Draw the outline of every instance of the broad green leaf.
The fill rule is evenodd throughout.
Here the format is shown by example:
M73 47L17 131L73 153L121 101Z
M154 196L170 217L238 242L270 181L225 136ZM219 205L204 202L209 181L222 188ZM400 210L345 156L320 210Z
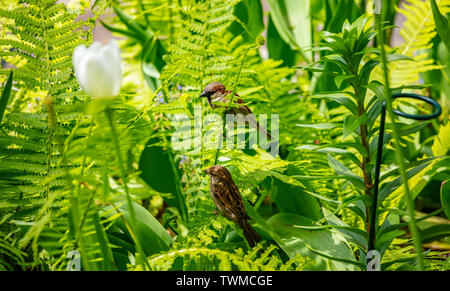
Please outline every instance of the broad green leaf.
M0 100L0 125L3 118L7 105L10 95L12 86L13 76L13 72L12 69L5 84L3 88L2 93Z
M438 224L440 225L435 225L428 228L420 232L420 236L422 240L423 243L427 243L436 241L443 238L450 236L450 224Z
M379 82L375 80L375 81L370 82L367 86L367 88L371 90L378 98L380 100L384 101L384 85Z
M338 147L335 148L330 146L325 145L321 146L315 145L304 145L297 148L295 149L302 150L309 150L318 152L322 153L333 154L338 154L343 155L354 163L359 166L361 163L357 157L352 153L351 152Z
M278 207L282 212L286 212L300 215L316 220L320 219L322 216L320 209L320 205L316 198L307 193L305 188L295 185L289 184L278 179L274 178L276 193L272 193L274 201ZM297 174L295 167L291 167L287 170L293 175ZM303 183L307 183L306 181Z
M297 68L301 70L305 70L311 72L318 72L323 73L327 72L322 64L313 63L306 66L297 66Z
M306 128L323 129L333 129L340 126L339 124L333 123L318 123L316 124L296 124L296 126Z
M396 124L400 132L400 137L408 136L415 133L419 131L423 128L428 124L423 122L417 122L419 123L408 124L404 124L398 123ZM371 141L369 147L371 154L372 160L375 160L377 149L378 151L378 137L380 136L375 136ZM390 131L384 134L384 149L390 141L393 137L393 135ZM370 132L369 136L378 135L380 130L377 128ZM386 126L386 131L392 129L392 123L388 123ZM385 154L382 155L385 156Z
M361 12L354 0L325 0L326 8L326 31L334 32L336 33L341 31L343 24L345 20L354 20L360 16Z
M400 230L395 230L390 232L385 232L380 236L378 237L376 242L377 246L376 248L378 249L378 245L384 244L383 243L398 237L405 234L407 232Z
M363 182L362 178L353 173L353 172L337 160L330 155L328 155L328 163L331 168L344 179L345 179L355 186L359 188L365 188L364 182Z
M282 60L285 66L293 66L297 64L299 59L300 55L297 51L293 50L290 45L283 40L276 28L274 24L271 16L270 15L267 31L267 48L269 53L269 57L276 60Z
M330 225L343 226L347 228L335 228L335 230L342 234L346 239L348 241L356 245L365 250L367 250L368 241L368 237L367 233L360 229L351 227L325 208L322 208L325 217L327 221Z
M398 223L391 224L387 222L389 220L386 220L383 224L380 229L380 231L378 234L379 237L383 236L386 233L391 232L395 230L399 230L400 229L408 226L408 222ZM427 219L437 215L442 212L442 208L438 210L424 216L420 217L416 217L416 223L418 223L426 220ZM405 218L409 219L408 217Z
M416 122L418 123L408 124L404 124L398 123L397 126L399 128L400 134L401 137L406 136L417 133L418 132L424 127L426 126L426 123L422 122ZM389 123L385 125L388 130L392 129L392 125L393 124Z
M136 249L131 238L128 233L124 233L120 228L118 228L115 224L106 231L107 237L112 246L112 255L114 259L115 265L118 271L127 271L127 265L130 264L129 253L134 254Z
M360 76L362 84L363 84L366 86L369 82L372 71L376 68L379 63L379 62L372 59L366 63L361 70ZM383 94L377 97L381 98L383 97Z
M323 153L345 154L351 154L348 151L340 148L336 148L323 146L313 145L305 145L298 147L295 149L302 150L308 150L315 151Z
M424 164L428 164L433 161L437 159L435 158L427 158L429 159L425 159L414 162L409 163L405 166L405 170L410 170L408 169L414 168L420 166ZM398 167L396 167L391 170L385 173L380 177L380 181L383 181L390 177L397 175L398 175Z
M373 128L373 126L377 118L381 115L382 107L382 102L375 97L373 98L376 99L370 108L367 114L367 118L368 118L367 122L368 128Z
M267 0L270 7L271 18L278 32L284 41L290 45L292 49L297 50L298 46L290 29L286 15L286 9L285 4L283 0L279 1L275 0Z
M329 0L325 1L326 5L327 19L326 31L335 32L340 32L342 28L342 25L347 18L347 13L345 12L349 10L346 7L347 1L332 1Z
M257 0L248 0L248 7L247 5L248 13L248 28L255 40L264 30L265 29L264 20L264 13L261 1Z
M415 263L416 261L416 257L414 256L408 256L410 257L395 259L391 261L382 263L381 266L381 270L386 270L394 264L405 263L402 267L407 266L411 266L410 267L406 269L410 271L417 270L417 268L412 268L412 266L411 265Z
M342 143L338 143L319 145L303 145L296 148L296 149L303 150L313 150L315 151L327 153L327 151L330 151L330 153L333 153L346 154L350 152L344 149L349 147L354 149L360 153L362 155L366 155L367 151L366 150L360 143L350 142L340 142Z
M344 260L357 263L353 253L349 247L347 241L341 236L327 229L313 230L308 230L301 227L310 227L319 226L312 220L298 215L285 213L280 213L271 217L267 222L281 238L287 247L290 253L305 256L311 258L314 262L313 270L356 270L354 265L341 261ZM312 250L319 251L330 258L319 255Z
M155 190L164 193L171 193L175 194L176 192L174 185L174 173L169 160L168 149L161 146L155 145L158 139L152 138L147 144L141 155L139 163L139 169L141 173L141 178Z
M396 230L400 228L392 228L391 230L387 230L394 225L398 225L400 221L400 216L393 213L389 213L386 217L381 226L379 226L377 231L376 232L376 243L375 248L379 251L381 256L383 257L386 251L394 240L394 237L389 240L385 240L385 241L380 243L378 240L383 234L388 232L392 230Z
M449 218L450 220L450 180L447 180L442 183L440 196L441 200L442 207L448 219Z
M132 30L127 30L114 27L108 24L101 20L100 19L100 23L107 29L112 32L123 35L128 37L137 39L139 38L137 34Z
M96 234L103 260L102 262L102 266L101 270L113 270L115 269L114 264L114 260L112 251L106 234L103 225L101 224L99 216L97 211L94 211L92 215L92 220L95 227Z
M311 8L311 0L304 0L300 1L296 0L285 0L285 3L287 11L287 15L289 19L290 28L293 32L294 38L301 49L302 53L308 61L312 61L312 53L310 49L312 45L312 35Z
M266 220L264 220L247 200L248 199L243 199L246 211L250 218L257 222L262 228L264 233L262 233L263 236L266 232L270 238L277 243L280 247L291 259L295 259L297 257L296 252L291 249L282 239L277 233L269 224Z
M344 120L343 131L343 136L344 138L351 134L352 133L359 127L367 121L367 114L364 114L359 117L357 117L353 115L347 115Z
M404 61L414 61L414 59L408 56L396 54L389 54L387 55L386 56L386 60L387 62ZM379 62L383 61L382 60L381 57L380 57L373 59Z
M348 92L345 93L341 92L326 92L322 93L318 93L313 95L312 98L318 99L323 98L327 98L332 100L342 105L348 109L352 114L356 115L358 114L358 110L357 106L355 102L348 97L350 96L354 98L355 98L354 94L348 94Z
M136 22L132 17L128 15L123 11L116 5L113 5L113 7L114 11L122 23L131 31L133 35L136 35L137 39L138 40L142 43L146 42L148 36L153 36L153 34L149 29L145 30L138 24Z
M449 52L450 52L450 29L449 22L446 16L442 15L439 10L438 6L435 0L430 0L432 10L434 19L436 25L436 29L441 38L441 39L446 46Z
M355 77L355 75L339 75L335 77L335 82L337 87L340 88L343 82L347 80L351 79Z
M449 80L450 72L450 66L446 66L440 72L434 71L429 71L435 73L438 77L431 77L432 81L426 83L437 84L432 86L437 90L437 94L440 94L440 96L450 96L450 84ZM442 41L437 47L437 61L442 64L450 64L450 52L447 48Z
M312 43L311 30L310 7L310 1L308 0L299 1L295 0L268 0L272 20L278 32L285 42L289 44L292 49L299 51L306 60L311 61L312 59L312 55L310 51L306 53L305 49L309 49Z
M137 203L133 202L134 210L136 214L136 231L138 232L138 236L141 240L142 247L146 255L149 255L168 250L173 241L173 240L156 218L147 211L147 210ZM127 223L129 226L130 216L127 204L119 206L119 210L123 215L124 221L120 218L115 219L115 224L120 228L122 232L129 236L128 243L132 243L129 230ZM109 213L113 213L114 210L112 206L107 206L103 209Z
M385 200L385 199L402 185L401 177L399 177L389 182L383 184L380 188L379 201L381 202ZM416 167L408 171L407 172L408 179L410 179L419 173L428 166L432 162L428 162L428 163L423 164Z
M166 199L168 204L177 207L186 220L187 216L187 210L184 196L181 190L179 175L174 163L172 155L169 148L157 145L159 138L151 138L148 142L140 157L139 164L140 177L153 189L159 192L166 193L172 193L175 198L171 199Z
M314 249L308 245L306 244L305 246L312 252L317 255L318 255L323 258L327 259L333 262L338 262L346 264L357 267L361 270L363 270L365 266L366 265L357 261L345 259L339 257L331 256L327 254L324 252ZM338 270L333 266L332 266L332 270ZM308 268L305 268L305 270L308 270Z
M240 20L234 22L230 25L228 29L236 36L241 35L245 36L251 42L255 42L256 38L262 33L265 28L263 18L263 10L262 5L260 0L244 0L236 5L234 9L234 15Z
M361 197L363 198L357 200L355 203L356 204L351 204L347 207L356 214L364 221L366 220L366 214L367 216L366 209L366 205L370 205L362 199L365 197Z

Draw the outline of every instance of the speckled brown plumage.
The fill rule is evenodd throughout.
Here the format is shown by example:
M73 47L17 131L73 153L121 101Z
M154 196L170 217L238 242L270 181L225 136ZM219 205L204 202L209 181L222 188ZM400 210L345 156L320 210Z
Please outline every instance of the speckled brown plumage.
M212 198L222 215L236 223L239 227L243 229L244 235L250 246L253 248L260 239L260 235L255 231L248 221L249 217L246 212L242 197L237 187L234 182L230 173L226 168L218 165L216 165L204 171L210 176L210 193Z

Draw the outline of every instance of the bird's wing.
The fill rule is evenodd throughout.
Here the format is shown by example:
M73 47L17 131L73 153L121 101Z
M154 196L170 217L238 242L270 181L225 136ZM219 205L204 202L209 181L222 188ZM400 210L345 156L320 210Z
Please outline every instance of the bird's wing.
M248 217L246 213L245 207L242 196L234 182L232 181L230 189L231 189L230 194L230 195L232 199L230 200L232 205L231 210L234 212L235 216L242 218L246 218Z
M243 203L241 195L238 189L232 180L224 180L220 179L220 180L216 182L215 189L211 189L213 194L216 191L221 191L221 193L217 193L216 195L212 195L213 200L218 208L224 216L238 223L239 220L243 218L247 218L245 207Z
M250 126L258 130L271 141L272 137L270 133L259 124L257 120L255 115L252 112L250 108L246 105L242 105L238 108L233 108L231 109L231 113L236 115L241 114L245 117L246 117L246 121L248 121ZM242 99L238 98L235 102L237 104L244 104L244 100L243 102Z

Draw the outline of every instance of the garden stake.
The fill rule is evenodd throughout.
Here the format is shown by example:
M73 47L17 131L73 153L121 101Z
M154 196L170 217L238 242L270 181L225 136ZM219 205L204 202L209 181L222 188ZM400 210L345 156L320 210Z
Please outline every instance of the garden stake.
M384 102L383 100L382 107L380 125L378 142L377 157L375 169L375 174L374 189L369 234L369 238L368 251L374 250L375 244L375 238L377 225L376 221L377 215L377 208L379 188L380 173L381 161L382 159L383 143L385 132L386 106L385 100ZM442 110L440 105L434 100L430 98L421 95L406 93L399 94L394 94L392 99L404 98L415 99L423 101L433 106L436 112L428 115L416 115L408 114L394 109L394 113L399 116L409 119L418 120L423 121L433 119L437 117L441 114Z

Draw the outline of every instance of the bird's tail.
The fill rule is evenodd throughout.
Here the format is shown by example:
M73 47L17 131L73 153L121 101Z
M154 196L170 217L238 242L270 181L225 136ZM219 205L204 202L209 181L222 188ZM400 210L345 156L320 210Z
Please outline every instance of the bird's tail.
M245 220L242 220L239 226L243 229L243 233L245 237L249 244L252 248L260 241L261 237L250 224L247 219L243 219Z
M235 115L238 119L239 121L244 122L248 122L250 127L254 128L260 132L260 134L262 134L267 137L270 141L272 141L272 137L270 133L263 127L259 124L257 120L255 115L249 111L251 109L245 109L243 110L248 110L243 112L234 110L232 109L230 112ZM243 108L247 108L249 107L245 107Z
M263 127L257 122L256 117L255 117L250 120L250 126L257 129L259 132L265 136L271 141L273 140L271 134Z
M264 128L259 125L259 123L257 123L257 130L264 135L269 139L269 143L267 145L267 149L270 150L271 153L276 153L272 155L276 156L278 153L278 148L279 144L277 140L273 139L270 133Z
M272 140L272 136L271 135L266 129L261 126L260 126L258 122L256 122L256 126L257 130L261 131L259 132L265 135L269 140Z

